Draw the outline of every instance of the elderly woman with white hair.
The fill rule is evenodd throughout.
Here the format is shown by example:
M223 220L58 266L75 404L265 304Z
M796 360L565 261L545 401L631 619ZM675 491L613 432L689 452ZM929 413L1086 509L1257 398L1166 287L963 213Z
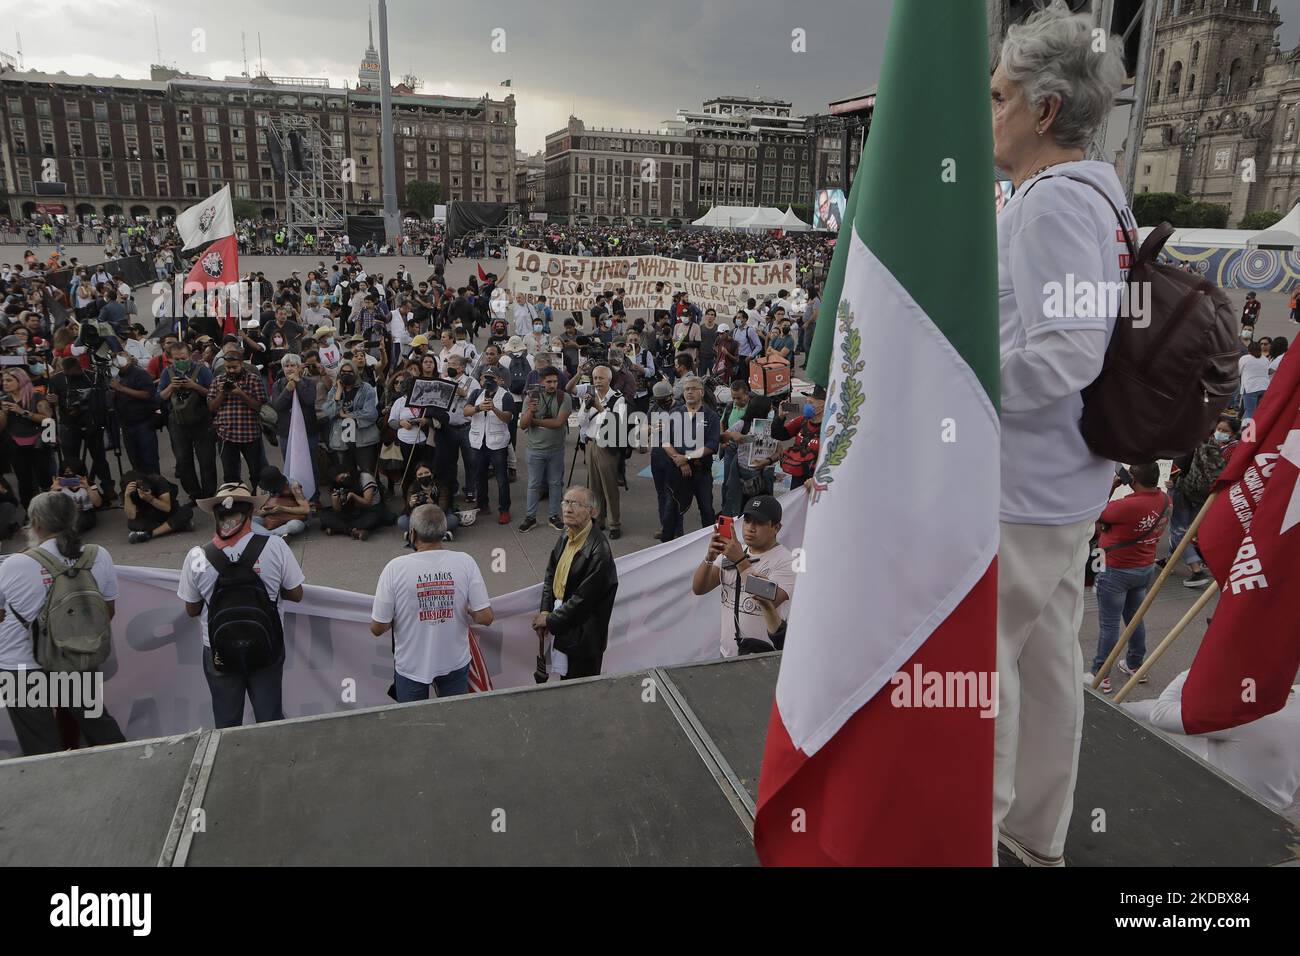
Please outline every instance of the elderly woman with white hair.
M998 216L1002 489L999 561L998 663L1000 702L996 731L993 837L1028 865L1060 866L1072 808L1084 709L1083 668L1078 636L1083 610L1084 569L1093 525L1109 496L1114 464L1092 453L1079 432L1083 390L1098 376L1117 317L1106 311L1104 290L1124 279L1130 262L1124 232L1136 241L1136 225L1112 165L1084 158L1124 79L1120 39L1111 36L1099 51L1089 16L1071 15L1062 1L1055 2L1008 30L991 83L995 167L1014 183L1015 193ZM1050 291L1071 285L1077 290L1092 286L1097 310L1057 309Z
M293 398L296 393L305 423L308 447L311 451L314 464L318 433L316 410L316 382L308 376L301 356L295 353L288 353L279 360L283 375L276 380L272 392L271 404L277 414L276 426L281 450L287 454L289 432L292 420Z

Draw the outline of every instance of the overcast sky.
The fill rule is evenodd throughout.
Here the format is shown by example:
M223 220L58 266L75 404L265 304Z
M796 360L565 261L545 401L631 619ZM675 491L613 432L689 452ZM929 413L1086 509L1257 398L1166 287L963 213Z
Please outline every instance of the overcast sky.
M571 112L589 125L652 129L680 108L696 108L710 96L754 94L791 99L797 114L825 111L828 102L862 90L877 82L891 0L502 0L455 5L424 0L390 0L389 11L393 81L410 71L424 79L422 92L469 96L507 94L498 84L510 77L517 102L517 146L530 152L542 147L545 135L564 126ZM244 30L250 72L257 72L259 31L263 71L272 76L323 76L353 85L367 41L366 4L340 0L226 0L202 5L212 18L197 18L195 10L144 0L0 0L0 19L21 31L24 64L28 69L145 78L159 46L166 64L212 77L236 76L244 70L240 31ZM1300 36L1300 0L1276 0L1284 19L1282 42L1288 51ZM492 53L492 30L504 29L505 52ZM792 52L794 29L805 31L807 52ZM0 34L0 50L15 51L16 36Z
M824 112L828 102L857 92L878 80L890 0L594 0L519 0L451 4L412 0L390 0L388 5L392 80L409 71L424 79L423 92L470 96L507 94L498 84L510 77L517 102L517 146L532 151L542 147L546 134L564 126L571 112L591 125L652 129L680 108L695 108L709 96L754 94L791 99L798 113ZM156 56L154 13L164 62L190 72L219 78L243 72L240 30L245 30L250 73L256 73L260 31L263 70L271 76L324 76L353 85L367 41L366 4L337 0L232 0L183 6L142 0L0 0L0 20L21 32L24 65L27 69L144 78ZM807 53L792 53L792 30L805 30ZM505 52L491 52L493 28L504 29ZM0 34L0 49L13 53L17 39Z

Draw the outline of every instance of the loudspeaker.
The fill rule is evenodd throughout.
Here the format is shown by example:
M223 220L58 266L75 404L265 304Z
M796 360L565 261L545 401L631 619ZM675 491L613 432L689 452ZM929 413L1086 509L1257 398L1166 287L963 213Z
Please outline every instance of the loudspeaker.
M295 130L290 130L289 135L290 159L290 169L297 172L305 171L303 143L301 135Z
M275 134L268 131L266 139L269 158L275 176L282 178L285 174L285 167L283 149L278 138Z

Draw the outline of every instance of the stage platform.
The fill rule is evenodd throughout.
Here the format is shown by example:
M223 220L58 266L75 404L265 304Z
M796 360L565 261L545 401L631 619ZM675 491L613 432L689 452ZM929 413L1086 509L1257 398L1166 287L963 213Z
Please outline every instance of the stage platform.
M774 654L276 723L0 763L0 865L685 865L756 865L751 839L757 780L780 656ZM1250 794L1095 694L1090 693L1067 863L1081 866L1278 865L1297 861L1300 833ZM1097 809L1105 810L1105 832L1092 830Z

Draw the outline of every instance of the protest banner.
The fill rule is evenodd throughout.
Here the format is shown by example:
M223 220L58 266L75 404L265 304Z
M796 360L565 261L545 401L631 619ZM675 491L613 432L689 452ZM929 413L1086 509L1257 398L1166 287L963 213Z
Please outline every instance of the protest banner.
M721 318L732 316L751 296L759 301L776 297L779 291L794 292L798 278L795 259L750 263L714 263L694 262L649 255L598 257L553 255L512 246L508 248L508 266L502 283L518 301L536 302L539 295L545 295L548 306L557 311L586 311L592 307L596 293L625 289L622 299L625 309L669 309L674 291L685 291L702 311L713 307Z

